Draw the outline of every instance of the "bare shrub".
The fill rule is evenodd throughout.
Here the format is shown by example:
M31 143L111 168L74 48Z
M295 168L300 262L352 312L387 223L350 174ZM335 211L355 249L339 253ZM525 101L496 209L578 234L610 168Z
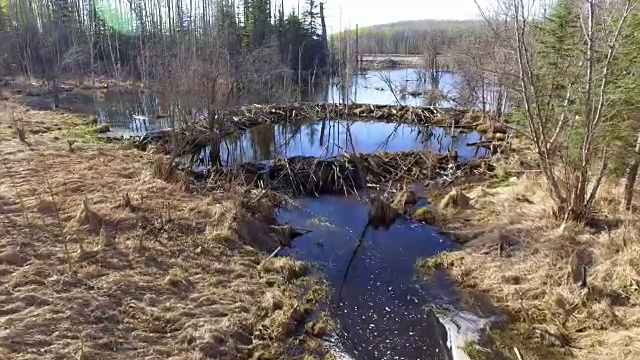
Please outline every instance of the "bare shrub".
M570 220L585 221L592 213L592 207L608 165L609 143L605 141L606 131L615 111L610 105L617 95L616 90L610 86L612 75L612 64L624 39L621 35L623 27L638 4L638 0L628 0L621 3L598 3L594 0L579 2L562 2L559 6L564 6L567 25L562 28L566 35L566 52L553 51L553 35L549 35L552 40L547 40L533 29L533 19L544 11L546 7L520 0L505 0L500 2L492 13L482 12L494 38L503 53L511 54L505 67L515 81L513 91L519 95L523 119L540 161L540 165L556 207L555 213L566 222ZM580 60L579 54L585 54L584 60ZM557 147L558 143L563 144L560 151Z

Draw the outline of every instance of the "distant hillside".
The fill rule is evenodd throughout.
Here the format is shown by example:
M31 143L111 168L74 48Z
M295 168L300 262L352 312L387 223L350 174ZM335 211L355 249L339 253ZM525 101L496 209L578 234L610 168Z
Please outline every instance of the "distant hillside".
M367 31L372 30L384 30L388 29L393 30L412 30L416 31L440 29L459 29L480 28L485 25L483 20L441 20L426 19L422 20L415 20L405 21L383 24L379 24L362 28L361 30Z
M483 31L485 24L483 20L435 20L428 19L424 20L404 21L359 28L359 45L360 53L371 54L421 54L424 50L427 39L437 38L445 47L450 47L467 36ZM342 33L333 35L334 39L344 36L351 39L355 38L355 30L349 30Z

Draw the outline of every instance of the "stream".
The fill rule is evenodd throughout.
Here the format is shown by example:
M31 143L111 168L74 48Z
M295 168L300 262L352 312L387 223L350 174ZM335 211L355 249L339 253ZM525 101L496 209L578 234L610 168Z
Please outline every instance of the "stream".
M334 293L331 299L331 314L340 324L341 330L337 335L335 347L349 359L456 359L448 345L449 337L447 328L441 323L433 309L441 306L445 308L459 302L460 295L444 273L439 273L429 284L416 280L415 264L418 259L435 255L441 251L454 249L456 245L429 226L416 224L401 218L388 230L368 230L360 247L357 247L359 237L368 220L366 204L347 197L333 196L299 199L296 205L279 211L279 219L291 225L313 231L295 241L288 253L298 259L314 263L333 287ZM470 317L468 323L473 331L484 324L484 319Z
M312 231L294 241L291 248L282 250L278 256L290 256L314 264L319 274L325 278L334 290L330 302L330 315L339 323L339 331L328 341L336 358L361 360L424 359L465 360L469 359L462 349L468 341L477 341L479 330L495 316L488 309L469 308L468 302L461 301L466 295L459 291L443 271L438 271L430 281L420 280L415 265L417 260L456 248L456 244L432 227L401 218L388 230L368 229L361 243L359 239L368 220L367 204L355 197L333 196L296 198L293 203L277 211L279 222ZM348 151L371 153L382 151L392 152L425 149L441 152L456 150L461 161L487 155L486 151L467 146L468 142L478 141L481 137L478 133L432 127L335 119L298 124L267 124L258 126L226 139L221 148L221 157L226 165L250 161L264 161L279 157L306 156L329 157ZM432 103L426 95L398 97L398 90L423 92L429 89L418 78L415 69L371 71L366 75L358 75L345 92L334 84L314 96L311 101L340 101L346 98L360 103L423 105L448 105ZM444 74L440 84L444 93L452 91L454 80L451 74ZM205 168L210 165L207 159L208 149L202 149L200 166ZM124 120L123 131L134 131L133 121ZM144 127L159 128L168 126L145 123ZM392 83L393 91L386 86Z

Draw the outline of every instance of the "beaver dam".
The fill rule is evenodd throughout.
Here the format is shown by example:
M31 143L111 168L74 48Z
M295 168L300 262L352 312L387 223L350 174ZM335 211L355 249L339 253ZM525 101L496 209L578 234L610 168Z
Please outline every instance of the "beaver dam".
M397 122L427 125L455 125L459 126L472 125L474 118L465 116L471 111L462 109L397 105L326 103L295 103L293 104L271 105L251 105L232 110L224 114L238 124L247 128L257 123L270 122L281 122L294 120L311 120L325 118L357 118L383 120L391 122Z
M182 154L181 167L199 178L222 178L226 175L246 185L266 187L300 195L314 195L340 193L347 194L369 185L377 185L390 182L414 182L423 183L442 177L443 173L464 171L468 173L479 170L488 163L482 159L491 154L489 150L471 145L487 138L476 132L452 132L448 129L429 127L412 127L400 124L349 122L344 126L338 121L322 121L295 126L294 130L281 125L262 125L243 133L237 138L227 138L220 147L221 167L213 166L216 162L212 157L211 147L204 140L202 144L185 144L175 153ZM168 146L161 149L168 154L173 153Z
M248 186L268 188L294 195L293 203L278 210L279 221L300 229L309 230L275 254L314 262L335 291L331 301L331 315L340 322L334 345L352 359L467 359L458 355L467 338L472 339L485 320L471 316L458 316L461 296L445 276L438 275L432 285L415 281L415 264L418 258L425 258L457 246L432 227L417 223L406 216L396 216L392 225L369 229L368 205L362 201L364 189L377 188L388 189L390 184L420 184L428 194L430 184L438 185L491 169L490 154L509 150L508 128L474 112L398 106L313 104L277 106L253 106L237 109L224 115L227 128L218 132L220 160L211 160L211 132L203 127L167 132L181 138L160 137L160 141L147 143L161 153L171 155L183 171L206 181L231 180ZM156 163L156 174L174 176L176 162ZM432 310L450 308L448 318ZM334 118L348 116L349 120L336 125ZM432 206L421 199L418 206ZM465 309L475 314L483 313L475 309ZM462 330L456 328L461 322L465 323ZM395 121L403 124L387 124Z
M350 194L368 185L377 185L393 182L423 182L440 178L447 172L463 172L468 174L485 169L489 163L480 159L467 162L457 162L457 153L439 154L424 150L391 153L355 154L348 153L341 156L325 159L309 156L300 156L276 159L266 163L244 163L217 173L210 169L205 176L218 175L228 175L237 181L242 181L245 185L266 187L299 195Z
M214 131L224 136L246 130L262 124L272 124L296 122L301 123L325 119L354 119L420 125L425 125L472 129L490 123L491 115L474 110L453 108L394 105L326 103L294 103L292 104L248 105L226 111L218 115L217 125ZM128 137L137 138L152 134L154 138L160 138L172 134L166 125L172 123L168 116L160 114L153 116L146 121L136 117L129 119L105 119L103 125L107 126L105 131L100 136L104 138L116 138ZM200 114L195 120L185 121L174 119L175 127L192 136L200 136L210 133L211 129L207 128L206 114Z

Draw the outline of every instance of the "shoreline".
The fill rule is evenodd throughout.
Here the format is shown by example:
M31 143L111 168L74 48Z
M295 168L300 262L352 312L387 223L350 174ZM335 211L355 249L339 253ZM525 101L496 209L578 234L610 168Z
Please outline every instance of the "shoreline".
M470 207L446 209L440 218L445 232L463 245L460 250L442 253L417 265L419 271L428 274L438 268L445 268L461 289L487 296L495 308L505 315L505 321L492 324L478 346L494 350L487 359L501 358L517 359L514 348L526 359L615 359L640 357L640 347L628 345L632 338L640 334L640 325L637 321L640 296L633 286L640 278L633 270L640 261L640 248L635 231L640 224L638 214L619 214L620 187L615 179L606 179L598 204L602 222L614 224L608 228L596 229L577 224L569 224L561 231L560 224L550 217L552 202L546 192L542 175L535 171L522 171L511 163L496 166L503 172L472 184L457 183L457 188L470 199ZM588 269L587 287L580 287L582 265Z
M9 101L0 101L0 123L3 135L0 139L3 165L0 169L0 199L3 211L0 269L4 291L0 300L4 324L9 328L0 337L0 356L23 360L34 355L92 358L115 354L126 357L153 356L187 356L196 354L223 359L252 358L278 359L293 354L306 354L312 357L327 354L320 336L333 326L322 308L323 283L309 276L309 265L289 258L272 259L263 266L259 266L283 239L269 227L275 221L270 192L245 191L231 185L223 191L201 193L192 185L154 166L159 156L128 147L124 144L99 142L83 127L84 118L59 112L30 110ZM22 141L15 134L22 131Z
M266 323L247 322L259 332L267 326L278 350L264 344L264 351L286 351L292 324L302 323L318 303L301 303L300 285L307 286L306 265L291 259L277 259L263 269L255 269L278 244L269 233L268 199L258 208L246 209L243 201L233 200L235 192L202 196L192 191L194 185L178 181L174 175L152 165L159 156L129 148L126 143L99 143L85 127L83 117L60 112L29 110L11 101L2 101L3 113L0 142L5 158L2 188L15 229L7 240L1 258L2 271L9 274L34 264L41 268L44 254L53 260L55 278L66 277L84 284L104 280L106 266L116 266L108 259L117 250L134 255L135 265L118 258L114 260L144 282L137 287L186 292L203 285L203 272L191 273L179 257L185 254L177 248L167 247L167 239L186 237L195 257L203 261L214 255L231 257L239 261L230 273L245 286L249 283L250 298L259 293L270 305L255 303L256 318ZM640 245L634 231L640 222L636 213L618 213L619 186L614 179L606 179L597 205L608 228L594 229L572 223L559 233L559 224L550 217L551 201L527 149L520 148L507 155L497 155L491 171L459 178L453 184L430 196L433 204L441 203L453 186L468 198L469 206L461 206L459 200L449 202L436 217L438 228L464 246L459 250L440 254L422 263L424 272L443 266L461 288L486 295L507 320L492 325L477 346L491 348L499 358L516 359L513 348L517 348L525 359L551 359L558 358L611 359L640 357L640 347L628 346L630 339L640 335L640 323L636 323L640 278L635 270L640 262ZM20 234L34 227L33 218L60 232L53 235L42 233L42 250ZM149 254L140 249L152 249L154 261L166 262L156 279L136 273ZM15 138L15 112L27 128L26 145ZM74 333L64 346L77 347L71 339L82 338L88 354L102 346ZM305 336L309 351L320 351L321 341L311 333ZM577 283L578 269L588 267L588 285L582 289ZM57 303L37 293L39 299L56 311ZM229 275L228 271L216 266L211 272ZM167 249L178 255L178 260L165 257ZM97 214L101 225L96 228L91 214ZM134 231L142 225L149 233L139 234ZM156 244L153 239L160 234L167 238ZM90 194L87 206L83 206L83 195ZM244 351L241 339L238 348L224 351ZM129 206L146 210L141 213L130 210ZM317 328L326 332L330 322ZM222 218L224 227L213 224ZM248 241L257 238L262 244Z

